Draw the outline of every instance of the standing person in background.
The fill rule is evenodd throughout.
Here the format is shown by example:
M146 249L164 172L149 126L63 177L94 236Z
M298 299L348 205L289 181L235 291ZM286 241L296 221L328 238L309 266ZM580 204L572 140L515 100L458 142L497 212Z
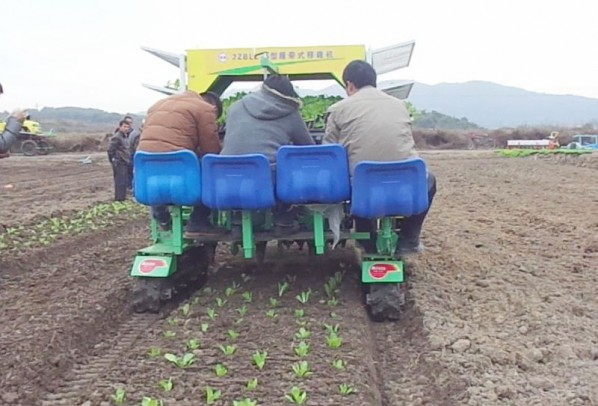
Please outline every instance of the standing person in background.
M114 177L114 186L115 190L114 201L122 201L126 200L127 188L129 180L129 169L131 157L129 151L127 138L130 130L130 125L126 120L122 120L119 124L119 128L115 135L111 138L107 152L110 163L111 161Z
M127 139L128 143L128 148L131 156L130 163L128 170L129 178L128 189L132 191L134 183L133 181L134 175L134 154L138 146L139 140L140 135L142 131L144 120L140 128L136 128L130 127L132 128L128 135ZM132 125L132 119L131 121L131 127Z
M17 136L21 130L22 124L28 115L27 112L18 109L13 111L7 120L5 128L0 135L0 158L5 158L9 156L9 152L10 148L17 140ZM0 83L0 95L4 94L3 93L3 88Z

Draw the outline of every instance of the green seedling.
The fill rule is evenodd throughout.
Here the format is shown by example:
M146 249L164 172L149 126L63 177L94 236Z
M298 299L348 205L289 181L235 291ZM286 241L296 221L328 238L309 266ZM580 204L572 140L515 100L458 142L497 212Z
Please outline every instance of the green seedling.
M244 292L242 296L245 302L250 303L253 301L253 296L252 292Z
M343 383L339 385L339 392L343 395L345 396L350 395L355 393L355 390L349 385Z
M331 318L334 319L338 319L339 317L336 312L331 312L330 315Z
M228 368L223 364L217 364L215 368L215 372L216 376L221 377L226 376L228 372Z
M220 399L221 395L221 391L220 390L216 390L212 388L208 385L205 389L206 397L206 402L209 406L213 404Z
M208 308L207 310L207 314L208 316L211 320L215 320L218 316L218 315L214 309L212 308Z
M174 318L169 318L168 317L167 322L170 326L176 326L178 324L178 320Z
M183 316L186 317L189 315L190 311L190 305L191 304L187 303L182 307L181 311Z
M309 376L313 374L307 361L302 361L295 363L292 365L292 369L296 376L300 378L308 377Z
M343 341L342 338L335 333L330 333L326 338L328 346L333 349L337 349L341 347Z
M209 328L209 324L207 323L201 323L200 328L200 329L202 333L206 333L207 332Z
M112 399L116 405L121 405L126 401L126 391L122 388L117 388L115 392L112 396Z
M305 341L301 341L294 349L295 354L300 357L306 357L309 353L310 347Z
M244 283L247 283L254 279L253 278L253 277L247 274L242 273L241 276L242 279Z
M301 389L297 387L293 387L290 392L290 393L285 395L285 398L289 401L294 404L305 404L307 400L307 392L302 390Z
M311 296L311 289L308 289L308 291L304 291L297 295L296 298L300 303L305 304L308 302Z
M311 337L311 332L303 327L301 327L295 335L296 338L300 340L304 340L307 339Z
M286 291L287 292L289 289L289 284L286 282L279 282L278 285L278 293L279 297L282 297Z
M163 356L167 359L167 360L174 364L178 367L184 369L190 366L195 362L196 358L194 354L192 353L186 353L182 356L184 357L179 357L171 353L168 353Z
M257 388L258 384L258 380L257 378L253 378L248 381L246 386L248 390L254 390Z
M339 302L339 300L335 298L332 298L327 301L327 304L332 307L337 306Z
M151 347L148 351L148 355L152 358L153 358L157 357L161 355L161 351L160 348L155 347Z
M257 406L257 401L246 398L246 399L238 401L236 400L233 401L233 406Z
M213 289L210 287L206 287L203 289L203 293L208 295L212 293L213 293Z
M295 309L294 314L296 318L301 318L305 316L305 310L303 309Z
M273 309L269 309L271 310L266 311L266 316L272 319L274 319L278 317L278 313Z
M173 331L168 330L170 331L165 331L163 334L165 338L174 338L176 335L177 334Z
M227 300L219 297L216 298L216 303L218 307L222 308L227 302Z
M225 290L225 296L229 297L235 294L237 290L231 287L227 287Z
M201 297L197 296L193 298L192 303L194 305L195 305L199 304L200 298Z
M237 347L233 345L229 345L223 346L225 345L220 345L219 347L222 352L227 356L231 356L235 354L237 349Z
M343 360L337 359L338 360L333 360L332 363L333 368L340 370L345 369L347 365L347 362Z
M236 309L238 313L239 313L241 317L244 317L247 313L248 309L246 305L244 305L240 308Z
M162 406L164 405L163 401L158 399L154 399L150 397L143 397L141 404L141 406Z
M227 333L231 340L236 340L239 336L240 334L234 330L230 329L229 329Z
M324 326L326 330L329 334L338 334L340 328L338 324L332 325L326 324L325 322Z
M277 307L279 304L279 300L275 298L271 298L273 297L269 298L269 302L271 307Z
M252 359L254 364L260 371L264 368L268 354L266 351L261 352L257 351L253 354Z
M192 351L198 349L200 346L200 342L198 339L192 338L187 341L187 348Z
M173 383L172 378L167 379L169 380L163 380L159 381L159 386L162 390L166 392L170 392L173 388Z
M335 291L333 287L331 286L329 282L327 283L325 283L324 288L326 296L330 298L334 297L336 292Z
M286 276L287 280L291 283L295 283L295 282L297 278L297 276L295 275L289 275L287 274Z

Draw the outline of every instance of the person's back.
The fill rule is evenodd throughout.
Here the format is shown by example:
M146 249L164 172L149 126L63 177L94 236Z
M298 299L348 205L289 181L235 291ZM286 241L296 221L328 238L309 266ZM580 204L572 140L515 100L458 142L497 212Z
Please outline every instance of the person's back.
M275 75L267 78L260 90L249 94L240 100L232 104L227 115L226 131L221 154L226 155L238 155L254 153L266 154L271 163L275 163L277 150L284 145L308 145L315 144L299 112L301 101L295 93L289 80L281 76Z
M360 162L365 160L386 162L406 159L417 155L411 131L411 119L408 111L402 101L386 94L375 87L365 86L348 98L332 106L329 110L330 115L328 119L326 135L323 141L324 143L337 142L345 146L348 153L351 171L353 173L355 166Z
M218 132L217 120L222 113L222 104L218 95L210 92L200 95L192 91L187 91L183 93L170 96L155 103L148 111L136 150L153 153L180 151L184 149L194 151L199 158L209 153L219 153L221 148ZM227 231L216 227L210 221L210 209L199 202L193 209L185 228L184 238L197 238L201 236L216 236L222 234ZM152 214L163 229L170 229L171 217L167 206L152 206Z
M349 63L343 71L343 80L349 97L330 107L323 143L340 143L347 149L352 175L357 164L363 161L392 162L405 160L417 156L411 130L411 119L404 102L387 95L376 88L377 75L372 66L363 60L356 60ZM424 212L401 220L397 251L399 255L420 252L423 248L420 242L420 235L425 218L436 192L436 178L428 170L427 175L429 208ZM377 253L375 228L371 219L355 217L355 229L360 232L369 232L372 237L368 240L363 240L359 243L370 253Z
M217 118L217 112L215 107L203 99L200 95L192 91L187 91L183 93L170 96L155 103L148 111L143 131L140 136L137 150L148 152L168 152L186 149L194 151L201 156L207 153L218 153L220 149L220 142L218 137Z

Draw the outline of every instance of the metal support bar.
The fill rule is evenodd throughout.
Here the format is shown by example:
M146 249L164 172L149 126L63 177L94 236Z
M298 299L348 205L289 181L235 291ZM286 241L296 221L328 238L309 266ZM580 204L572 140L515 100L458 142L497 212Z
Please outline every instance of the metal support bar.
M395 254L398 237L392 228L392 218L388 217L381 218L381 223L382 229L378 236L376 244L378 251L381 255L386 255L391 256Z
M172 245L174 249L174 253L177 255L181 255L184 250L183 227L183 217L182 208L179 206L173 206L171 211L172 225Z
M323 254L325 246L324 231L324 222L323 213L316 211L313 212L314 230L314 238L315 250L316 254Z
M251 212L243 210L242 213L242 235L244 256L246 259L250 259L254 257L255 251L255 245L253 233Z

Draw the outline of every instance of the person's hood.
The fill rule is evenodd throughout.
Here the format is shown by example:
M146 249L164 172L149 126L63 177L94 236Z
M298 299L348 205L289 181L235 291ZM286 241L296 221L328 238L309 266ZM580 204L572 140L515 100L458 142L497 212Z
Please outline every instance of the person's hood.
M248 95L242 99L242 104L248 113L255 118L262 120L272 120L284 117L298 110L302 106L301 99L291 97L284 95L279 92L264 85L263 84L261 89Z

